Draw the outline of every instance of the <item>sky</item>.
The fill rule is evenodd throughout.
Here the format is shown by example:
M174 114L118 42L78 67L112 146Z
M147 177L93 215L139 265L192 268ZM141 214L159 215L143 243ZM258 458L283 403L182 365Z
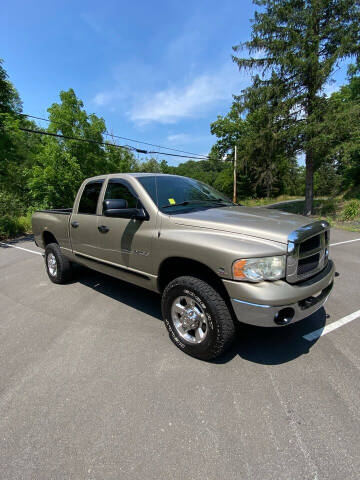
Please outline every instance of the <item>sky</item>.
M0 56L4 61L4 66L23 100L23 112L37 116L47 116L47 108L59 99L59 91L72 88L83 102L88 113L94 113L105 119L108 130L118 135L206 155L216 140L210 133L210 123L228 112L234 94L239 94L251 81L249 74L240 73L231 59L232 47L249 39L254 8L250 0L144 1L64 1L59 2L3 0L0 15ZM347 68L343 65L335 74L335 83L327 87L328 94L345 82ZM185 159L168 157L169 164L176 165ZM126 142L135 146L145 148L139 143Z

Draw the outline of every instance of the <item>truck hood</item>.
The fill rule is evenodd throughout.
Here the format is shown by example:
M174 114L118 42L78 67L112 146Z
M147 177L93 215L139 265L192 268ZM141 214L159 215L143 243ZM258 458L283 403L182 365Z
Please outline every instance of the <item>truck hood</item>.
M310 223L308 219L304 217L273 209L265 208L238 206L224 206L224 207L204 209L190 212L172 215L169 219L177 224L241 234L273 241L281 243L287 243L289 234L295 230Z

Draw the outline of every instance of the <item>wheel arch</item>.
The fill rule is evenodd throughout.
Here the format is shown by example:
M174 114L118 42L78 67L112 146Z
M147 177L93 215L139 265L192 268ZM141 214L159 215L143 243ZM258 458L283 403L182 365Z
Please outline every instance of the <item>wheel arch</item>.
M45 230L42 235L42 237L44 248L48 245L48 244L53 243L59 244L56 238L50 231L46 230Z
M183 257L174 256L164 259L160 265L158 273L158 288L161 293L163 292L167 284L174 279L180 276L193 276L201 279L205 281L215 288L222 296L226 301L229 298L227 292L221 279L211 268L199 261Z

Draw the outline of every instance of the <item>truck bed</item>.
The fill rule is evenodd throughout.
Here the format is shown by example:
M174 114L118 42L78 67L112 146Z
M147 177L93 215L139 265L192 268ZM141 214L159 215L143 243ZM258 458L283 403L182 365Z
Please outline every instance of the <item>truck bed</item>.
M36 212L48 213L66 215L71 215L73 209L71 208L64 208L62 209L52 209L36 210Z
M32 227L36 244L43 248L44 246L43 241L45 236L49 236L51 234L55 237L60 246L71 250L71 245L69 235L69 224L72 212L72 208L57 209L39 210L34 213L32 217Z

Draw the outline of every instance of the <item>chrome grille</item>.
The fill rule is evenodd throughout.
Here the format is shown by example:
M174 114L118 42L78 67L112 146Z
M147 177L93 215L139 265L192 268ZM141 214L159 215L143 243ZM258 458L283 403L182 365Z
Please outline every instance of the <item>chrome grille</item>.
M327 265L328 259L329 233L330 225L325 221L318 221L300 228L292 232L288 238L288 252L286 270L286 278L289 283L295 283L314 275L319 272Z

